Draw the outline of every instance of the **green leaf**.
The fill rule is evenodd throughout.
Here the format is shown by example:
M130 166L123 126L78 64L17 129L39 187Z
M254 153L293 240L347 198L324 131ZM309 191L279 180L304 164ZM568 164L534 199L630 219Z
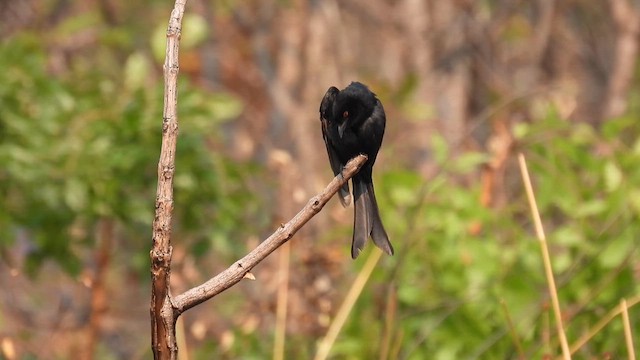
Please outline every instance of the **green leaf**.
M398 296L399 300L406 304L413 305L422 303L424 300L425 292L418 286L401 286L398 291Z
M584 123L578 123L574 125L572 130L570 139L572 143L577 145L582 144L588 144L592 143L597 140L597 135L594 129L591 125Z
M162 23L155 27L155 28L151 35L150 42L153 54L156 61L161 64L163 63L165 56L167 41L167 27L166 23Z
M632 150L632 153L636 156L640 156L640 138L638 138L634 143Z
M633 190L629 191L628 196L629 204L636 214L636 216L640 215L640 189L631 189Z
M529 134L530 130L530 125L524 122L519 122L513 125L513 134L515 138L519 140L524 138Z
M187 50L196 47L208 38L210 30L207 22L202 15L188 13L184 15L181 39L181 48Z
M556 244L568 246L575 246L579 245L585 241L583 232L572 226L568 225L560 228L552 234L552 238L551 243Z
M608 192L612 192L618 189L622 181L623 176L622 172L618 166L612 161L608 161L605 165L604 169L605 187Z
M477 169L478 166L485 163L489 160L489 156L487 154L478 152L468 152L461 155L453 162L452 166L452 170L459 172L464 174Z
M448 146L444 137L438 134L434 134L431 138L432 149L434 158L438 164L444 164L448 157L449 153Z
M209 110L214 116L216 120L221 122L233 119L240 115L244 108L244 104L234 96L226 93L214 93L208 97Z
M147 79L149 75L150 65L147 60L147 59L143 54L139 52L135 52L129 56L125 64L124 71L124 81L127 88L131 90L135 90L144 86Z
M417 198L419 191L419 189L423 182L423 180L416 172L401 171L384 174L384 182L386 191L389 195L390 200L397 206L403 206L401 207L411 206L417 203L420 199Z
M67 180L65 188L65 202L72 210L80 212L86 208L88 201L88 189L87 185L83 182L76 178L71 178Z
M581 218L599 215L604 212L608 208L608 204L604 201L600 199L589 200L584 202L578 206L572 207L574 209L566 209L570 211L573 210L573 215L574 213L575 218Z
M620 265L624 258L628 256L634 245L634 235L630 236L623 236L612 240L607 244L603 251L599 254L598 259L600 264L604 267L609 269L614 268Z

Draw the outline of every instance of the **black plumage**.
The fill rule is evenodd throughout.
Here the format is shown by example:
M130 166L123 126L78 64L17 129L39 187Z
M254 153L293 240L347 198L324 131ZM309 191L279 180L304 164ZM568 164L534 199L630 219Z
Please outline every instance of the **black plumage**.
M363 249L370 235L375 245L388 254L393 255L394 251L381 220L375 195L372 177L372 171L384 134L386 119L383 106L374 93L369 90L363 83L353 82L341 91L334 87L330 87L325 94L320 106L320 117L322 124L322 131L328 154L331 167L335 175L339 174L346 163L352 158L360 154L367 154L368 160L360 170L352 179L354 206L354 222L351 255L355 259ZM351 200L348 183L340 189L340 199L343 206L348 206Z

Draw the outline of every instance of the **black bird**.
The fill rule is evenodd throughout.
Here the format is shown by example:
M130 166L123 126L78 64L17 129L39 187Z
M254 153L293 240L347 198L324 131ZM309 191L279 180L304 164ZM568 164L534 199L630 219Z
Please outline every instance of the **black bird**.
M352 158L360 154L367 154L368 160L360 170L352 179L354 206L354 223L351 253L353 260L360 254L370 234L375 245L388 254L393 255L394 251L381 220L375 196L372 177L372 171L384 134L386 119L383 106L374 93L369 90L363 83L353 82L341 91L333 86L329 88L324 96L320 106L320 117L322 124L322 131L328 154L331 167L335 175L339 174L346 163ZM340 189L340 199L343 206L348 206L351 200L348 183Z

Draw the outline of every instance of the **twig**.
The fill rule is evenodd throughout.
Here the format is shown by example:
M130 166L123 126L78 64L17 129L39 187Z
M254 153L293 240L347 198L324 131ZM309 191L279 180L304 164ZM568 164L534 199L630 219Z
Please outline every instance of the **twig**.
M367 261L354 281L351 287L328 330L326 335L320 342L314 360L322 360L326 359L334 342L343 326L356 301L374 269L382 254L379 249L375 248L367 259Z
M358 155L347 163L340 174L333 179L321 193L311 198L304 208L287 223L282 225L269 237L243 258L237 261L228 268L206 282L175 297L172 302L174 311L177 315L211 298L239 282L243 277L248 272L271 253L292 238L295 233L323 208L344 183L357 173L367 160L366 155Z
M562 348L563 358L566 360L571 360L571 355L568 344L562 321L562 317L555 282L545 235L540 216L537 206L524 155L519 152L518 157L521 172L535 227L536 232L541 248L545 272L553 307L558 334L560 338L560 343Z
M620 306L621 313L623 322L624 332L626 343L628 354L628 360L636 360L635 354L632 334L629 317L628 312L628 308L626 300L622 299Z

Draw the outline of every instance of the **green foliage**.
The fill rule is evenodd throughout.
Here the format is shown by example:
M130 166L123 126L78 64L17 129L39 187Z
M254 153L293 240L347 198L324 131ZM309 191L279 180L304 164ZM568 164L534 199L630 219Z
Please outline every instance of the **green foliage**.
M399 169L385 173L377 184L382 215L396 247L397 256L383 260L374 276L378 282L392 284L383 290L398 297L394 323L386 324L385 305L370 285L359 300L363 306L355 310L332 353L341 358L376 358L385 342L397 348L394 357L414 359L515 358L518 353L507 323L505 309L513 320L515 331L529 359L560 353L538 243L535 239L526 198L520 193L504 208L487 209L480 205L479 181L461 187L460 175L470 175L488 158L482 153L468 153L453 159L442 138L434 137L433 154L442 170L427 182L412 171ZM631 117L610 120L600 132L584 124L575 124L562 119L550 107L546 117L530 124L520 125L517 132L521 146L527 156L540 211L544 222L569 341L574 341L623 299L637 295L640 290L634 270L638 253L637 235L640 231L638 199L640 178L640 124ZM615 320L576 355L580 357L596 357L606 352L624 356L623 335L619 320ZM640 314L635 307L631 312L632 329L640 327ZM511 183L522 183L517 168L512 168ZM544 344L543 333L551 333L551 344ZM391 326L391 337L384 337L384 326ZM472 232L473 224L481 224L481 232Z
M152 64L140 53L133 53L125 63L121 77L111 77L101 69L87 68L62 76L51 75L44 51L37 42L26 35L1 44L0 65L6 69L0 76L0 163L0 247L6 247L22 232L33 246L27 257L28 271L35 273L44 259L54 259L72 274L80 271L79 247L93 243L95 223L102 218L114 219L126 229L127 243L146 257L150 236L160 143L163 93L161 83L151 80ZM203 92L181 81L179 112L187 121L181 122L182 135L177 148L177 173L175 181L175 203L190 206L176 206L175 222L178 234L195 245L194 250L203 253L213 244L233 250L221 240L243 228L237 223L257 212L257 204L246 189L246 176L256 171L254 166L237 164L210 150L210 145L220 141L217 137L219 124L238 115L242 104L228 95Z
M52 259L73 275L83 268L81 252L94 244L97 221L107 218L117 222L127 248L116 256L131 256L126 263L146 273L160 144L162 95L157 62L163 60L166 28L164 20L151 35L140 29L155 28L147 22L122 19L129 27L107 28L97 10L66 18L48 34L25 32L0 44L0 229L0 254L18 238L28 242L27 270L35 274L44 261ZM389 349L389 358L428 359L517 358L516 348L506 321L505 308L529 359L559 352L540 255L525 197L517 191L521 182L517 169L508 169L508 191L517 190L506 206L488 209L480 205L478 167L488 160L487 154L471 151L454 157L444 138L433 135L431 153L441 170L428 181L411 169L395 169L379 175L376 185L382 215L398 254L382 259L331 352L335 357L349 359L378 358L382 347ZM526 153L548 239L569 341L574 341L622 299L638 295L638 235L640 231L640 124L637 120L640 101L636 97L627 116L605 122L602 129L564 119L547 103L533 123L514 126L519 148ZM179 91L180 136L176 160L174 234L199 257L213 248L222 256L239 253L242 245L227 241L254 232L263 222L257 200L247 189L248 177L257 177L258 166L233 162L213 149L220 147L220 125L239 114L243 105L227 94L206 92L181 79ZM234 343L227 352L213 335L198 349L192 349L195 358L264 358L272 349L267 327L247 330L234 327L233 315L245 310L246 301L233 301L225 294L212 311L221 314L224 333L233 335ZM624 357L621 323L615 319L575 357L598 358L607 351L617 358ZM81 32L93 34L101 44L70 60L50 59L44 43L56 44ZM434 112L428 105L411 103L410 98L422 79L409 75L393 99L412 121L420 121ZM206 40L211 28L200 16L186 14L183 49L194 48ZM301 334L287 334L287 358L310 358L317 341ZM507 23L500 36L515 43L531 34L531 27L520 17ZM131 2L123 15L134 17L153 8L153 4ZM630 310L632 329L640 328L638 305ZM543 342L548 333L552 342Z

